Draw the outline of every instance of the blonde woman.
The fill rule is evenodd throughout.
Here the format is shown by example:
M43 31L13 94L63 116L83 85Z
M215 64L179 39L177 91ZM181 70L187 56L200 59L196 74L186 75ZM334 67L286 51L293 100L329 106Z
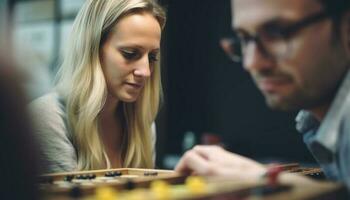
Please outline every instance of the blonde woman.
M47 165L47 172L57 172L108 168L129 167L150 168L154 167L155 143L155 132L154 121L158 111L161 94L160 69L158 63L160 48L161 31L165 22L165 15L161 7L151 0L87 0L76 17L66 52L59 72L56 86L54 91L35 100L29 105L34 118L35 126L35 132L41 145L41 157Z

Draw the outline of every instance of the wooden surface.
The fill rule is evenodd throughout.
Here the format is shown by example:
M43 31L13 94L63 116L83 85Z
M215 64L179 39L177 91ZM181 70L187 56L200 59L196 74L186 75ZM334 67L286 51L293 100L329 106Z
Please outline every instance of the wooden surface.
M277 186L273 186L278 189L270 193L264 193L272 187L268 185L266 180L256 181L241 181L237 180L233 181L228 177L218 178L204 178L205 186L197 192L191 191L186 183L186 177L169 170L140 169L128 168L120 168L122 169L100 170L67 173L47 174L42 176L43 180L51 178L53 182L41 184L41 190L44 195L44 199L49 199L65 200L72 199L72 195L78 195L72 193L72 187L63 188L53 184L55 181L62 182L65 176L70 175L95 174L99 177L104 176L106 172L117 171L122 172L122 176L116 178L121 182L104 183L95 183L92 185L79 185L79 195L73 199L92 200L100 200L96 195L96 189L108 186L117 192L118 196L117 200L144 199L159 199L155 193L150 187L151 183L156 180L162 180L168 184L168 200L173 199L235 199L259 199L268 200L289 199L293 200L306 199L347 199L345 189L342 185L326 182L315 181L302 176L286 173L279 176L279 180ZM299 174L314 172L319 172L319 169L302 168L296 164L290 164L283 169L286 171L294 171ZM157 172L157 176L144 176L145 172ZM131 181L136 189L131 189L126 187ZM133 174L132 178L123 178L123 175L127 177Z

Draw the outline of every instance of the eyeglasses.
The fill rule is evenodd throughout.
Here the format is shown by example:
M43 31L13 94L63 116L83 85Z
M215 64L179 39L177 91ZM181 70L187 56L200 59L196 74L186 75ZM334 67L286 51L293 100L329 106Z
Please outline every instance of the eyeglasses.
M290 39L295 36L297 32L308 26L330 17L329 13L322 11L306 18L287 27L280 27L273 23L267 24L254 35L250 35L245 32L240 30L236 31L236 37L228 38L224 38L220 40L220 44L223 49L228 56L235 62L241 62L244 55L245 55L247 47L251 42L255 42L261 52L266 56L280 60L287 57L291 50L291 44Z

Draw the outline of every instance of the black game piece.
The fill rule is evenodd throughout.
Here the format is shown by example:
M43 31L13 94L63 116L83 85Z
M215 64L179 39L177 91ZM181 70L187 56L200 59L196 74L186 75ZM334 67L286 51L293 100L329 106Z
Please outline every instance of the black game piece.
M85 179L89 179L89 175L87 174L83 174L82 177L82 179L87 180Z
M69 192L69 196L73 198L78 198L82 196L82 191L80 187L78 186L74 186Z
M64 177L64 181L71 182L73 180L74 176L75 175L68 175Z
M325 180L326 178L323 172L317 172L315 173L307 174L307 176L313 179L318 180Z
M158 174L158 172L144 172L144 176L157 176Z
M83 176L82 175L78 175L77 174L76 179L83 179Z
M74 178L78 179L82 179L82 175L78 175Z
M87 175L88 179L92 180L90 179L95 179L96 177L96 175L94 174L89 174Z
M115 171L114 174L116 176L121 176L123 174L119 171Z
M109 171L105 173L105 177L114 177L114 173Z
M89 176L86 174L80 174L82 175L78 175L77 174L76 179L84 180L89 179Z
M135 183L131 180L130 179L128 180L127 181L125 185L125 189L130 190L134 189L136 187Z
M120 176L123 174L119 171L109 171L105 173L105 176L108 177L113 177Z

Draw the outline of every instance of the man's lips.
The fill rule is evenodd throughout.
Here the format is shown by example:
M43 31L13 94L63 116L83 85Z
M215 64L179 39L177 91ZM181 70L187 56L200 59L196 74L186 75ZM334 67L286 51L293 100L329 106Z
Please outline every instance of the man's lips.
M273 92L277 90L277 89L287 85L291 83L291 81L290 79L282 78L264 78L257 81L259 88L263 91L269 92Z

